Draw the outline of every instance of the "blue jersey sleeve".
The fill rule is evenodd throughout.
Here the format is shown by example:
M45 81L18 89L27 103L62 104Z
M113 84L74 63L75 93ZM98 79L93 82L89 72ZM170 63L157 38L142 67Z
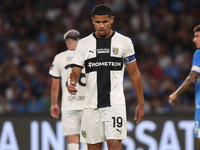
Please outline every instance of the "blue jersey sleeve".
M200 67L200 49L196 51L195 52L193 56L193 66L197 66Z

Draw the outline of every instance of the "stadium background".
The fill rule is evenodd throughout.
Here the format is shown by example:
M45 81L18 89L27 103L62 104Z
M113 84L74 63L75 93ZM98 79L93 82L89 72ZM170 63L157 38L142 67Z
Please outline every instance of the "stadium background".
M21 128L25 130L29 130L31 121L43 119L49 121L54 127L58 120L52 119L49 113L50 103L50 93L51 79L48 74L54 55L67 49L63 39L63 34L68 30L73 28L79 30L83 38L94 31L90 16L91 9L97 4L104 3L108 5L112 8L115 18L113 29L131 38L134 44L138 66L142 76L145 99L145 121L154 121L160 131L164 128L168 120L172 120L178 134L178 139L182 149L185 149L185 140L181 140L186 134L189 134L189 130L183 134L178 128L178 122L182 120L189 121L193 121L194 107L194 86L177 98L175 107L171 107L168 103L168 96L176 89L177 89L188 75L192 64L192 57L196 47L192 41L193 37L193 28L200 23L200 0L96 0L0 0L0 112L1 116L0 133L0 150L4 150L6 146L12 146L9 141L12 136L9 133L4 135L4 124L10 121L14 128ZM126 96L128 118L135 126L137 126L132 119L137 102L134 91L130 84L127 71L125 71L124 82L124 88ZM174 136L168 135L168 147L157 147L157 149L174 149L172 140ZM148 149L152 147L137 141L135 141L137 150ZM153 126L144 131L149 136L154 131L155 127ZM18 134L22 134L24 130L13 130ZM156 141L160 142L162 138L155 135ZM135 134L133 129L131 137L133 139ZM21 124L24 120L27 124ZM24 150L23 146L18 149ZM29 138L32 135L27 133ZM15 123L15 119L20 120ZM189 129L190 123L187 124ZM193 147L188 148L192 150ZM193 145L193 143L188 144Z

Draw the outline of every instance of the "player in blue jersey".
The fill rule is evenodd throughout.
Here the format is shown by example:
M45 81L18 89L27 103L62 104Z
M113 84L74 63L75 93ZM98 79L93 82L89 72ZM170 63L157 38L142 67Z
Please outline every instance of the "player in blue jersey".
M144 101L142 83L135 56L135 51L131 39L111 29L111 26L114 20L111 9L105 5L97 5L92 11L92 20L95 30L95 32L84 38L79 41L76 48L76 51L71 63L74 66L70 75L70 79L68 83L68 90L71 94L75 94L77 90L75 86L79 78L80 73L83 67L85 67L86 73L86 90L83 113L83 118L81 124L81 129L82 135L88 145L88 150L101 150L104 141L107 141L108 150L121 150L121 141L125 139L127 134L126 119L126 110L123 86L123 81L125 64L128 70L130 79L138 100L138 105L135 112L135 116L136 124L143 120L144 110Z
M198 50L196 50L193 56L193 61L191 71L189 75L185 80L181 86L173 93L169 96L169 102L173 107L174 105L173 101L177 98L178 94L179 95L188 89L191 85L195 83L195 120L194 136L197 144L198 149L200 150L200 25L199 25L194 28L194 35L193 42L195 43Z

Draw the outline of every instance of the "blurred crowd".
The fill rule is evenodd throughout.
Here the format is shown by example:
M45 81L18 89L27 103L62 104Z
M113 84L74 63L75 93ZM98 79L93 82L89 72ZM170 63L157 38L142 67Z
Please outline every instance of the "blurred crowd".
M49 113L51 100L50 95L51 78L48 73L53 59L56 54L66 50L66 46L63 39L63 34L70 29L76 29L80 32L82 37L89 35L94 29L91 20L91 11L94 6L101 3L106 4L112 8L115 19L112 28L116 31L125 35L132 39L134 46L139 69L142 77L145 100L145 113L156 113L160 114L174 112L194 112L194 86L177 98L175 107L171 107L168 103L168 96L180 86L184 80L189 74L191 67L193 54L196 48L192 41L193 37L193 28L200 23L200 0L16 0L0 0L0 114L9 113ZM124 76L124 88L127 104L127 110L129 114L133 113L137 104L137 100L129 79L127 69Z

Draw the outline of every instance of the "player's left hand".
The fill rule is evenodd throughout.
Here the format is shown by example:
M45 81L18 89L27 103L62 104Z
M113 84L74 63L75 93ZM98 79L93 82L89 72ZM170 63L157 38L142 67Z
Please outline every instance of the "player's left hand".
M138 105L136 108L135 112L134 121L135 119L137 124L138 123L142 121L143 120L144 112L144 106L142 106Z

